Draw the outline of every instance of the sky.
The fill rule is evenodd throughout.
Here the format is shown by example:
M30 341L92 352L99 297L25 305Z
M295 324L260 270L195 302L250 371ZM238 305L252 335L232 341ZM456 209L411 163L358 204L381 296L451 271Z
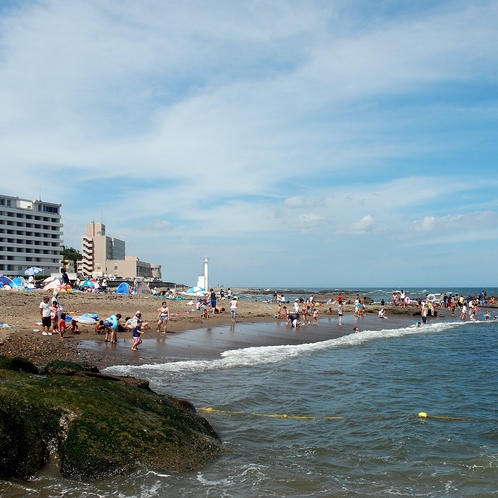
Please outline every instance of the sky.
M81 250L81 237L89 221L104 222L109 235L126 241L126 254L162 266L163 280L194 285L208 255L211 286L358 288L371 287L498 286L498 165L498 1L484 0L323 0L170 1L158 0L4 0L0 3L0 161L2 173L0 193L61 204L64 244Z

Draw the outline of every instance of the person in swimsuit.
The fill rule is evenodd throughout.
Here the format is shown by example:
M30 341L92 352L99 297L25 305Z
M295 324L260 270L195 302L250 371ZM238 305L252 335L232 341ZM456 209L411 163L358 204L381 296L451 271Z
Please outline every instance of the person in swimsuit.
M158 334L161 330L161 326L163 329L163 334L166 334L167 330L167 325L169 318L169 309L166 302L163 302L161 308L158 309L159 315L158 313L157 330Z

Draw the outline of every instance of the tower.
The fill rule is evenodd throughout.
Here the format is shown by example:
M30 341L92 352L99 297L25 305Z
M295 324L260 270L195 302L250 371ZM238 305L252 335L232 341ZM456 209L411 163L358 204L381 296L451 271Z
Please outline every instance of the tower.
M204 281L205 285L204 287L207 292L209 290L208 275L208 266L209 260L207 256L204 259Z

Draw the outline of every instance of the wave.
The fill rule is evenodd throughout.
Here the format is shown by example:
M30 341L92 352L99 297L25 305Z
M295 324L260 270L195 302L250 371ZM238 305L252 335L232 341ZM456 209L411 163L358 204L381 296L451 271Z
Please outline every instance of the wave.
M446 322L426 325L422 327L413 326L394 329L370 330L354 333L325 341L295 345L264 346L244 348L235 350L229 350L221 353L221 359L209 360L195 360L175 361L164 363L146 364L137 366L123 365L112 366L104 369L103 373L122 376L139 374L141 372L188 374L216 370L224 370L234 368L276 363L299 356L326 349L332 349L344 347L353 347L374 340L401 337L414 334L438 333L464 325L469 325L470 322ZM476 324L485 322L472 322Z

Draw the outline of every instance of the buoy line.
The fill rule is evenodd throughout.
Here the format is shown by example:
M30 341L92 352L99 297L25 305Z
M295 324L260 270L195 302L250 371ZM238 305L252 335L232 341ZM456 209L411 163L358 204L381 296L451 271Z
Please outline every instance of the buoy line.
M243 416L260 417L282 419L290 419L310 421L313 420L339 421L348 418L347 416L304 416L284 414L269 414L253 412L235 411L220 410L209 407L202 408L199 408L198 411L205 414L217 414L231 416ZM452 421L463 421L486 422L498 422L498 419L489 419L466 417L462 417L442 415L429 415L425 412L419 412L417 417L425 419L432 419ZM360 418L389 418L391 417L380 415L364 415ZM357 415L353 418L359 418Z

